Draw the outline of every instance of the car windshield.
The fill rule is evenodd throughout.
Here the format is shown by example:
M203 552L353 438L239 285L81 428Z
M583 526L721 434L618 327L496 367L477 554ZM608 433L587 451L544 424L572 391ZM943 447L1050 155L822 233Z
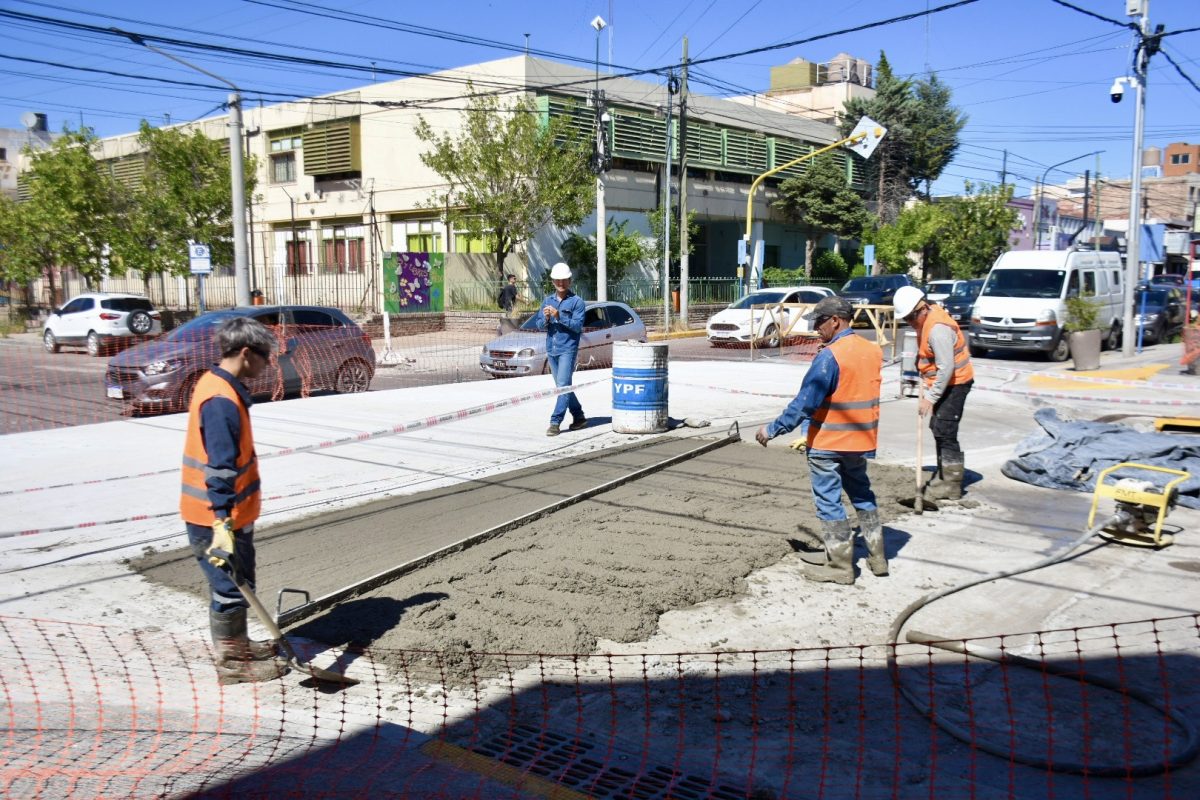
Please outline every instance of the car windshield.
M876 291L881 288L879 282L871 278L863 277L849 280L842 288L841 292L853 292Z
M785 296L785 292L775 291L760 291L748 295L730 305L729 308L734 309L748 309L753 305L764 305L778 303L782 302Z
M953 289L955 282L953 281L933 281L926 286L926 293L942 293L949 292Z
M537 318L538 314L536 313L530 315L520 326L520 330L530 331L534 331L538 330L537 322L538 322Z
M1061 270L1015 269L995 269L989 276L981 294L990 297L1042 298L1048 299L1061 297L1066 272Z
M977 281L973 281L960 284L951 292L951 297L960 298L973 298L978 295L983 284Z
M170 332L165 338L169 341L204 341L211 338L215 327L226 320L239 315L229 311L221 311L202 315L191 320Z

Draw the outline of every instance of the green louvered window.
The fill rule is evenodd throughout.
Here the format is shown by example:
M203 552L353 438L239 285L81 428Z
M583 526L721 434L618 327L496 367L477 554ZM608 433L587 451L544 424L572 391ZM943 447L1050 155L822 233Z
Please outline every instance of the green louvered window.
M536 98L536 107L547 118L564 118L568 120L568 128L578 137L589 140L593 139L595 134L594 123L595 115L592 107L588 106L586 102L580 99L541 95Z
M615 157L661 163L664 159L666 144L666 120L652 115L614 109L609 112L613 120L613 137L612 150ZM672 157L678 154L678 146L675 140L678 130L676 120L672 120Z
M17 180L17 201L22 202L30 200L31 196L29 173L18 173Z
M709 168L719 170L724 169L723 148L723 140L721 128L711 125L689 121L687 129L688 161L690 166Z
M768 170L767 155L767 142L765 136L752 132L727 128L724 132L726 141L725 170L760 174Z
M357 119L335 121L318 125L303 132L304 174L312 176L319 176L361 171L359 123Z

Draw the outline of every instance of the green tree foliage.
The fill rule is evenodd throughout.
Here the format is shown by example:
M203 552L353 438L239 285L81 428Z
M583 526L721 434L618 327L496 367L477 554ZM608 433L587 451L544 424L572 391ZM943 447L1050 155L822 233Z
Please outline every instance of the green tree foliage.
M892 71L885 53L881 52L875 72L875 96L871 98L851 98L844 106L845 110L839 124L843 136L848 136L862 116L868 116L887 129L886 135L864 167L868 197L876 202L878 215L885 224L894 221L909 194L911 133L916 102L911 81L897 77Z
M799 176L783 181L779 188L779 198L774 205L781 210L792 220L806 228L805 277L812 278L816 241L822 233L829 232L845 238L858 237L869 218L863 200L849 185L846 170L839 160L829 156L821 156L808 162L806 171Z
M31 164L25 177L30 199L17 204L6 204L0 212L0 234L3 238L5 253L0 263L3 278L26 282L43 275L47 276L52 296L56 295L56 269L69 267L79 272L90 287L108 271L107 243L111 240L115 219L116 183L98 168L92 153L97 140L89 130L74 131L67 129L48 149L29 153Z
M950 89L933 74L924 79L912 80L899 78L893 73L885 53L881 52L875 79L876 95L871 98L853 98L845 104L845 111L838 124L843 135L848 135L862 116L866 115L887 128L887 134L864 167L868 197L876 203L876 212L883 224L890 224L898 218L904 203L912 194L922 189L927 199L930 185L936 181L957 150L959 135L968 118L952 105Z
M664 222L663 208L661 204L656 208L647 213L647 219L654 241L653 256L659 268L659 275L660 281L662 276L662 261L665 248L665 238L666 232ZM672 264L679 264L682 258L682 239L679 234L678 226L679 214L679 207L674 205L671 209L671 242L670 255ZM696 219L696 212L693 208L688 213L688 231L689 241L695 241L699 233L699 225ZM676 278L678 273L674 272Z
M954 157L959 145L959 135L967 121L967 117L951 105L951 90L933 74L928 78L916 81L914 85L915 103L913 107L914 120L909 133L910 150L908 167L910 188L915 192L921 192L928 201L931 195L931 186Z
M549 222L562 227L578 227L594 202L595 178L587 166L592 144L570 129L568 119L559 116L545 123L528 97L503 108L496 96L471 95L459 135L440 134L421 116L415 131L417 138L431 147L421 155L422 162L449 183L447 190L435 192L427 207L449 209L449 221L468 230L473 238L485 238L492 244L497 276L503 279L505 257Z
M1012 193L1012 186L984 186L978 189L967 181L964 195L931 203L921 203L906 207L892 224L880 226L873 234L877 260L889 272L906 272L916 266L917 254L931 254L932 262L924 265L928 274L949 274L956 278L967 279L984 276L998 256L1011 247L1010 236L1019 219L1017 212L1007 205Z
M113 254L126 269L138 269L146 280L157 274L186 274L189 266L187 244L191 241L209 244L215 264L231 264L233 260L231 171L230 158L223 152L222 143L204 136L201 132L154 128L143 120L140 127L138 140L144 152L146 161L144 180L137 186L124 190L119 200L122 213L113 240ZM256 184L254 164L251 160L245 168L246 196L250 202Z
M985 185L977 189L971 182L966 182L964 195L936 204L943 210L945 220L938 243L940 256L954 278L966 279L984 276L997 258L1011 247L1012 234L1020 219L1016 210L1007 205L1012 196L1012 186Z
M610 219L606 232L606 270L608 282L614 284L621 281L630 266L654 256L652 243L639 233L627 231L628 220L614 224ZM580 280L591 285L596 283L598 261L596 237L571 233L564 242L561 249L566 260Z

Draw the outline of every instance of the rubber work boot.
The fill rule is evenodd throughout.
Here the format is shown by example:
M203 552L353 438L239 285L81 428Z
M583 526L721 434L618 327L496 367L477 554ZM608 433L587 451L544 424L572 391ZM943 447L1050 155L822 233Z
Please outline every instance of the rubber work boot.
M824 542L821 538L812 533L808 528L798 524L796 537L801 548L798 552L799 556L804 563L820 566L825 565L828 560Z
M882 526L877 510L864 511L859 509L857 512L861 535L865 541L868 551L868 566L875 576L885 576L889 573L885 549Z
M853 558L853 534L849 519L842 520L822 520L823 532L828 561L824 566L807 566L804 571L805 578L819 582L831 582L850 586L855 581Z
M942 468L943 479L925 491L925 496L933 500L959 500L962 496L962 487L964 475L964 463L945 463Z
M222 613L210 610L210 625L219 683L225 685L247 682L257 682L275 679L287 674L289 669L285 660L275 656L274 646L268 642L252 642L247 635L245 608Z

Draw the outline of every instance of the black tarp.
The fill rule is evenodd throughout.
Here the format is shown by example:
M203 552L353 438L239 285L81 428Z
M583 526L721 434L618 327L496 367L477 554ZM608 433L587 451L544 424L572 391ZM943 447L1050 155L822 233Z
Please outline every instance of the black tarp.
M1178 503L1189 508L1200 508L1200 435L1139 432L1122 424L1085 421L1066 421L1059 418L1055 409L1042 408L1033 417L1044 429L1027 437L1017 445L1015 456L1004 464L1001 471L1009 478L1044 487L1092 493L1100 472L1113 465L1130 462L1185 471L1191 476L1178 486ZM1133 477L1148 480L1160 487L1177 477L1145 470L1120 471L1120 477Z

